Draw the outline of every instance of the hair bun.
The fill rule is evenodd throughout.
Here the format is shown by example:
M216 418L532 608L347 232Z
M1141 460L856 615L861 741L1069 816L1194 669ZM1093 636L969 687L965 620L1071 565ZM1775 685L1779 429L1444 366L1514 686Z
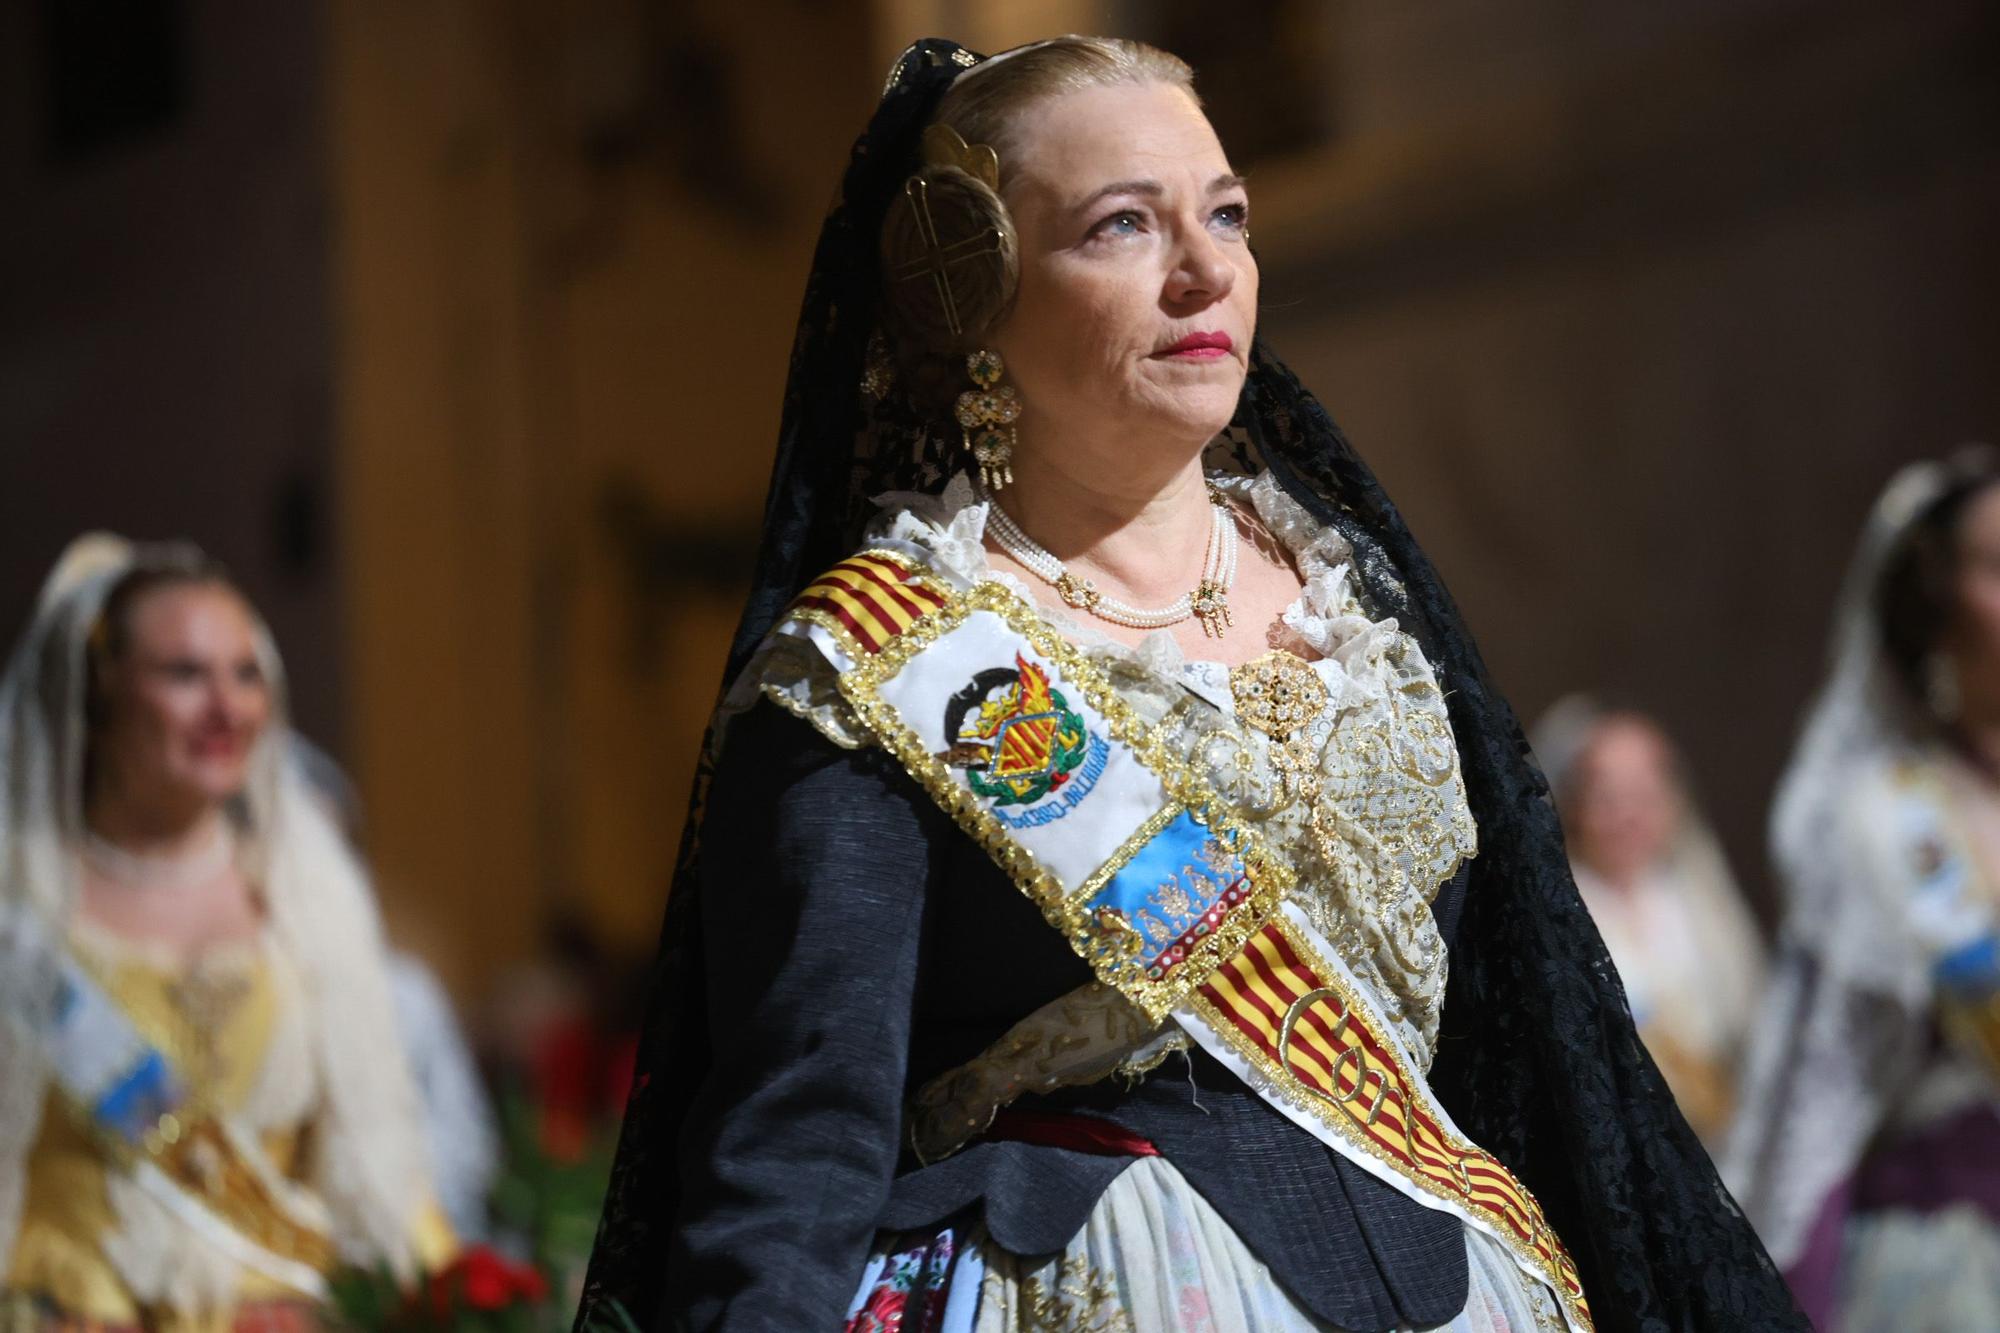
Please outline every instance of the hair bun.
M951 359L971 348L990 330L1012 297L1016 244L1013 223L995 187L963 165L931 165L910 178L901 194L893 200L883 227L882 252L886 283L885 312L891 334L909 352L920 350Z

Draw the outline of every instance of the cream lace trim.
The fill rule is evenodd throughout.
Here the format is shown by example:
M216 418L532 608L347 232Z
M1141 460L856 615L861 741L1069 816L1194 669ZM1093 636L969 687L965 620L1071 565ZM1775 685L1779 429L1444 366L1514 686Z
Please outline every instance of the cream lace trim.
M1044 1093L1066 1086L1085 1086L1117 1073L1135 1080L1190 1043L1185 1033L1169 1025L1154 1025L1112 988L1094 981L1050 1002L1016 1025L977 1058L929 1082L912 1101L909 1138L920 1161L937 1161L987 1129L998 1110L1025 1093Z
M1337 531L1321 527L1264 472L1254 477L1216 477L1217 485L1246 504L1292 556L1305 586L1282 620L1327 688L1328 705L1308 728L1308 743L1319 757L1321 790L1313 804L1288 803L1268 738L1235 724L1228 666L1187 658L1171 632L1155 631L1129 647L1054 607L1041 616L1105 670L1136 713L1156 726L1292 861L1300 876L1293 898L1378 1000L1424 1068L1429 1065L1445 983L1447 957L1428 906L1437 889L1477 847L1441 690L1419 646L1391 620L1370 619L1356 592L1350 547ZM1020 1092L1097 1081L1160 1036L1119 1000L1084 987L1037 1011L976 1060L941 1077L920 1094L912 1133L921 1152L937 1156L984 1128L995 1110ZM900 494L883 497L868 539L902 541L927 552L944 575L964 585L994 580L1034 602L1031 589L989 564L982 540L987 507L960 474L938 495ZM772 635L745 673L746 681L842 746L859 747L866 735L837 692L833 669L808 642L782 633Z

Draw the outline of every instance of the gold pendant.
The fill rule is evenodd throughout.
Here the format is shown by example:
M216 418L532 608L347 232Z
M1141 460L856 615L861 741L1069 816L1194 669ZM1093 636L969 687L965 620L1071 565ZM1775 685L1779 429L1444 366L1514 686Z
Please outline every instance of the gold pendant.
M1230 670L1231 688L1239 722L1268 736L1273 743L1271 758L1280 778L1285 808L1301 800L1311 803L1319 796L1318 760L1308 729L1327 707L1330 697L1326 684L1310 664L1289 651L1275 649Z
M1056 581L1054 586L1061 597L1070 607L1093 612L1101 599L1101 595L1089 580L1079 578L1065 570Z
M1220 584L1204 579L1197 587L1190 599L1191 612L1202 623L1206 637L1223 638L1225 627L1233 626L1227 599L1227 590Z
M1309 663L1289 651L1278 648L1231 669L1231 689L1240 721L1278 741L1311 724L1327 706L1330 696L1324 681Z

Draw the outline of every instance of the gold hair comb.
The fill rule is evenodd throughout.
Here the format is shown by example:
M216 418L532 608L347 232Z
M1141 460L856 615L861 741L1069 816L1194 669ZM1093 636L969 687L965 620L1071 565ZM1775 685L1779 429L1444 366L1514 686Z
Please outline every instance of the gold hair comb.
M922 156L925 166L938 167L943 166L954 167L979 180L997 192L999 188L999 165L996 151L989 145L970 145L949 125L933 124L924 131L922 139Z

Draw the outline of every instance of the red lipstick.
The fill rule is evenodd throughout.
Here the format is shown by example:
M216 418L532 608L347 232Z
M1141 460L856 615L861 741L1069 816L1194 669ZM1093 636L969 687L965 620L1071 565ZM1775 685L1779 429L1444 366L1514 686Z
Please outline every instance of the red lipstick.
M245 748L245 737L234 727L218 727L198 733L189 738L189 748L199 760L235 759Z
M1192 332L1174 343L1154 353L1154 357L1194 360L1209 360L1226 356L1233 350L1234 342L1227 333L1219 331Z

